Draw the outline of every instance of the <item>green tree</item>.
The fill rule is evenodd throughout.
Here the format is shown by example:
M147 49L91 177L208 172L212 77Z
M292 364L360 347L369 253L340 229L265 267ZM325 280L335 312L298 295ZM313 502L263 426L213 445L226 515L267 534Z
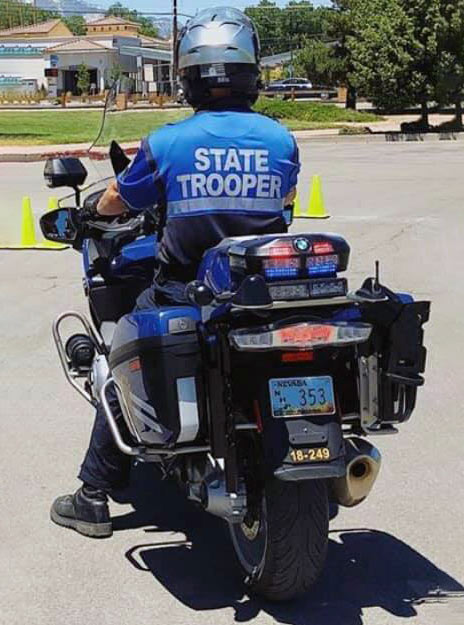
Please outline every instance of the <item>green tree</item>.
M310 0L291 0L286 7L280 8L270 0L260 0L258 5L246 9L245 13L253 20L257 27L261 42L263 57L293 50L297 51L303 47L306 37L324 33L328 10L322 7L315 8Z
M316 39L310 39L305 42L304 48L295 56L295 70L298 75L306 76L314 83L322 85L331 85L335 83L339 74L338 61L334 56L332 46L326 42Z
M456 109L456 118L453 125L457 129L462 129L463 123L462 101L464 90L464 0L441 0L440 5L441 21L439 37L439 53L436 92L436 98L440 104L454 104Z
M370 98L377 107L391 110L400 109L415 103L423 83L415 74L415 60L421 49L420 44L415 40L413 21L406 13L399 0L370 0L366 2L360 1L352 9L352 22L354 34L348 37L347 42L351 57L352 69L350 79L353 85Z
M141 25L140 32L142 35L155 38L159 38L159 32L157 28L150 19L140 14L137 10L126 7L120 2L116 2L109 7L106 12L106 16L114 16L123 18L133 22L139 23Z
M77 36L85 36L87 32L86 22L82 16L78 15L74 15L67 17L63 18L63 21L73 34Z
M400 4L411 21L414 41L417 45L417 49L411 69L411 78L415 92L415 101L421 105L422 122L423 126L428 127L428 101L436 95L436 88L438 77L439 47L439 41L442 22L440 11L440 0L399 0Z
M18 0L0 0L0 29L4 29L30 25L59 17L56 12L33 8L35 7Z
M327 23L327 34L333 41L332 53L336 63L337 71L335 77L339 85L347 86L346 108L352 109L356 109L357 97L356 87L352 81L353 66L350 48L348 44L349 38L355 35L353 21L353 8L357 5L357 0L332 0L332 10L329 15ZM371 0L365 0L367 6Z
M281 13L281 30L284 36L288 37L296 47L301 46L304 42L305 37L312 35L321 35L325 25L323 17L326 13L320 9L315 9L311 2L307 0L291 0Z
M110 80L111 84L113 84L120 79L123 75L123 70L122 65L118 64L115 64L111 69L109 75Z
M77 88L81 95L87 95L89 91L90 85L90 72L87 66L83 63L78 66L77 73Z
M282 53L288 51L288 41L284 36L282 30L282 10L273 2L269 0L260 0L259 5L245 9L245 13L251 18L256 25L261 42L262 54L265 56Z

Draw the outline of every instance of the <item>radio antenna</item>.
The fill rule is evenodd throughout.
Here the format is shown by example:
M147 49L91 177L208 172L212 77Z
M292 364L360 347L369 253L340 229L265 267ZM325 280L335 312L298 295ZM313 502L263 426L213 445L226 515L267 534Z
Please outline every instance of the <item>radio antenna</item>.
M380 261L376 259L375 264L375 276L374 291L378 293L380 290Z

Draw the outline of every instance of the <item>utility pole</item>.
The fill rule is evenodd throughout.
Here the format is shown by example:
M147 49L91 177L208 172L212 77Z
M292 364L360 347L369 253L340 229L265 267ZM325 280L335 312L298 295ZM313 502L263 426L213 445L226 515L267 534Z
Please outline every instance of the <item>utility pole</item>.
M172 65L172 95L175 96L176 86L177 81L178 63L177 47L178 37L178 0L173 0L173 33L172 38L173 42Z

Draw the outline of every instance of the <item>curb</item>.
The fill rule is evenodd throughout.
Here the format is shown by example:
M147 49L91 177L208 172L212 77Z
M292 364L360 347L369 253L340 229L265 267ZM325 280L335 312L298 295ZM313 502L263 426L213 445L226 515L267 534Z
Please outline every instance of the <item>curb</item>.
M308 131L297 131L293 133L299 142L308 142L306 141L319 142L348 143L412 143L434 142L441 141L455 141L464 140L464 132L428 133L424 134L414 133L402 133L398 131L375 131L365 134L342 135L338 134L328 134L310 135Z
M19 153L6 153L0 152L0 163L27 163L44 161L50 158L65 157L88 158L91 160L101 161L109 159L109 154L107 150L93 150L89 153L87 149L74 149L72 150L49 150L42 152L18 154ZM125 153L128 155L135 155L138 149L133 147L124 148Z
M294 136L300 142L330 142L338 144L343 143L379 143L383 142L392 143L416 143L446 141L460 141L464 139L464 132L457 132L413 134L392 131L378 132L373 132L369 134L339 135L336 130L332 133L316 134L312 131L294 131ZM107 148L101 149L95 149L90 152L84 147L77 149L55 149L51 146L44 146L44 152L31 152L27 153L7 152L9 146L5 146L5 151L0 147L0 162L7 163L24 163L44 161L50 158L69 156L80 158L89 158L93 160L107 160L109 156ZM123 143L123 150L129 155L134 155L137 151L137 147L129 146L125 148ZM25 151L31 146L24 146Z

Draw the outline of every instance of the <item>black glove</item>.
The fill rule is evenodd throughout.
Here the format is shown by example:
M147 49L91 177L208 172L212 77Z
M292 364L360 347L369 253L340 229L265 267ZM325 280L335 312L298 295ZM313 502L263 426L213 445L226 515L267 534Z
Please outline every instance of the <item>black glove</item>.
M85 198L83 206L78 213L80 221L89 221L98 219L99 215L97 211L97 207L100 200L104 193L104 190L92 193Z
M115 216L103 216L98 213L97 208L99 202L105 191L96 191L85 198L83 206L78 212L78 218L81 223L100 220L106 222L112 222L115 218Z

